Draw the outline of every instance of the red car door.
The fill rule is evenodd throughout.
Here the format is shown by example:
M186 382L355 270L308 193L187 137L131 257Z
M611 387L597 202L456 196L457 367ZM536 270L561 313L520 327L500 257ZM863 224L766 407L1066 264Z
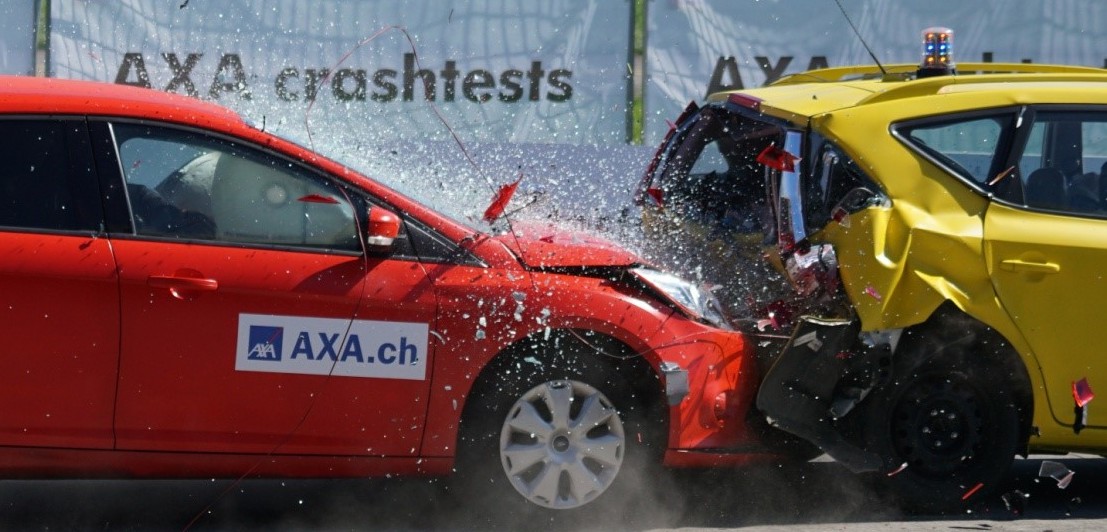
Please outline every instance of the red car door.
M0 335L4 339L0 351L0 405L0 445L69 448L112 448L112 426L119 344L119 291L110 241L98 234L103 219L96 176L92 173L91 155L84 120L6 119L0 122L0 159L3 169L0 173Z
M426 412L430 358L428 332L433 325L435 300L423 267L417 261L366 256L357 229L368 198L281 157L197 132L123 123L112 124L135 232L113 238L121 278L122 334L118 409L115 424L119 449L288 454L409 455L418 447Z

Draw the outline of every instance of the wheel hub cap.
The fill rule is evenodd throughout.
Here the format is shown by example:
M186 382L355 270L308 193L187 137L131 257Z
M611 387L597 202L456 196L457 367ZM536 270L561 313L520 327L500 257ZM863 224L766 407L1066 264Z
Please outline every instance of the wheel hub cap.
M559 436L554 438L552 446L554 450L560 453L564 453L568 450L570 446L570 442L567 436Z
M501 429L500 448L501 463L513 487L530 501L548 508L567 509L581 506L596 498L613 483L622 465L626 441L622 421L615 408L599 390L585 383L569 380L558 380L544 383L525 392L510 409Z

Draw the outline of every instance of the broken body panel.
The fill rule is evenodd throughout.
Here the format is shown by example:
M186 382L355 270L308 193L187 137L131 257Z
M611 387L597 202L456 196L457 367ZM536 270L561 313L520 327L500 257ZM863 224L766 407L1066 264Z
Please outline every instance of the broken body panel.
M881 75L875 68L838 68L793 75L765 88L713 95L701 110L687 113L663 144L641 187L656 201L644 205L647 231L682 235L684 245L726 251L702 256L709 280L722 284L736 324L762 339L760 358L767 372L759 393L757 406L778 427L818 444L825 451L857 471L897 471L901 458L872 442L872 419L857 419L883 410L865 403L875 389L886 400L904 398L903 383L941 360L947 369L972 376L976 365L1005 373L1003 407L1018 415L1018 449L1103 451L1107 444L1107 412L1081 405L1075 381L1107 378L1107 367L1090 337L1099 312L1082 310L1074 301L1107 301L1098 271L1107 246L1107 176L1098 173L1107 156L1107 107L1101 103L1107 75L1096 69L1047 65L958 64L961 71L981 74L914 79L905 65L892 65ZM767 223L746 229L756 237L744 236L741 225L754 208ZM743 179L761 200L734 196ZM1056 184L1034 178L1048 168L1058 168ZM945 327L941 345L919 346ZM932 428L924 419L915 424L925 432ZM967 323L960 333L949 325Z

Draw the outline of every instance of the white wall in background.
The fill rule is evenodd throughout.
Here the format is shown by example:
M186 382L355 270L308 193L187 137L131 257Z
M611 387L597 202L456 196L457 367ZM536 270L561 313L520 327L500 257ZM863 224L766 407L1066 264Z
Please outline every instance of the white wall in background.
M668 129L667 120L673 120L690 100L703 100L714 74L722 85L756 87L784 72L796 72L813 67L873 63L871 58L851 29L834 0L649 0L647 25L646 144L657 144ZM881 62L917 63L921 56L921 30L935 25L953 28L955 61L981 61L988 52L996 62L1030 61L1103 67L1107 61L1107 2L1098 0L841 0L842 6Z

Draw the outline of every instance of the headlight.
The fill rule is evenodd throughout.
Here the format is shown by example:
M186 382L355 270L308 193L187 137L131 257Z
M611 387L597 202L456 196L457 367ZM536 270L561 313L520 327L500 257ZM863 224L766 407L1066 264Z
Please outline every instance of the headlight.
M647 268L631 268L629 272L654 291L662 298L677 307L692 318L701 320L723 329L732 329L725 318L720 304L712 293L686 280L671 274Z

